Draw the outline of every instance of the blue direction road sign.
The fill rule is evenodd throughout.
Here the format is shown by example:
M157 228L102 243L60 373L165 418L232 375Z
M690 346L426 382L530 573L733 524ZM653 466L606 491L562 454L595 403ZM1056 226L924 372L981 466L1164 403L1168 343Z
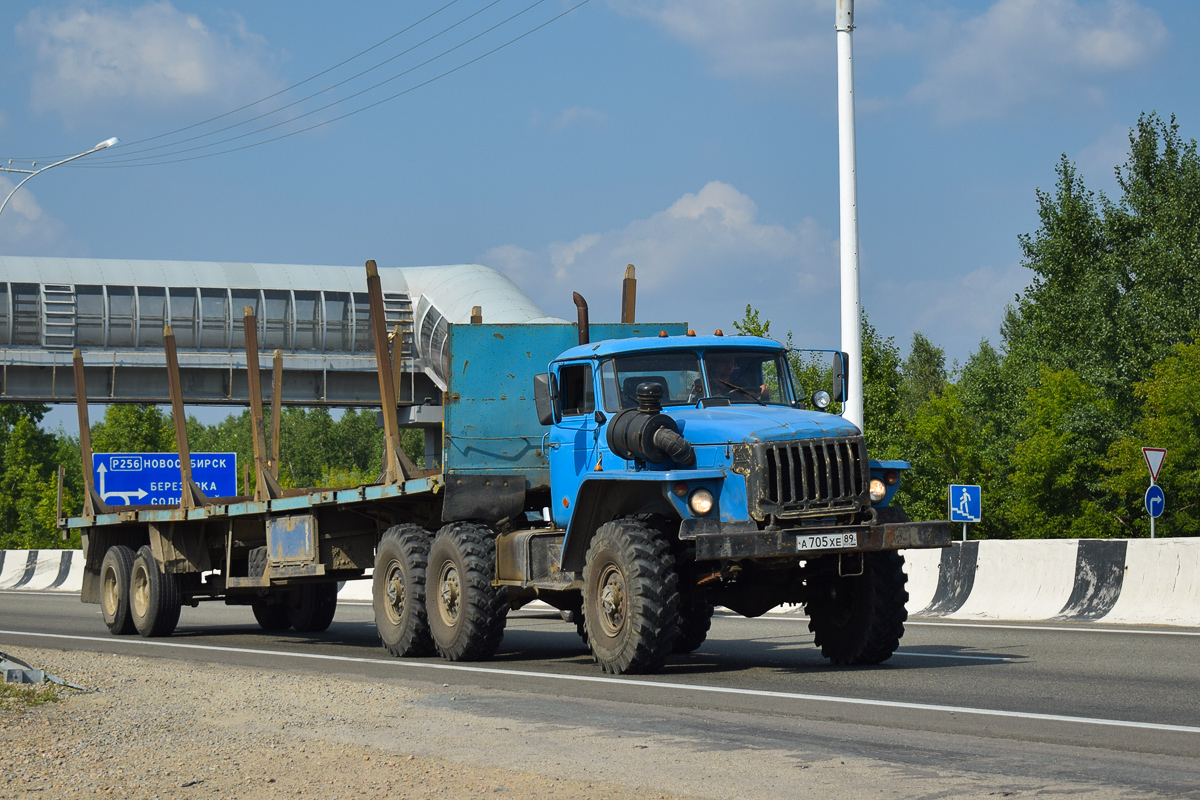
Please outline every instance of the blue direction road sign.
M93 453L95 486L103 501L109 505L178 505L182 496L180 458L178 453ZM237 453L191 453L192 479L206 496L213 497L231 497L237 495Z
M1145 494L1144 501L1145 507L1150 516L1154 518L1161 516L1165 508L1165 494L1161 487L1153 483L1147 490Z
M982 505L981 498L981 488L977 485L949 485L949 504L950 522L980 522Z

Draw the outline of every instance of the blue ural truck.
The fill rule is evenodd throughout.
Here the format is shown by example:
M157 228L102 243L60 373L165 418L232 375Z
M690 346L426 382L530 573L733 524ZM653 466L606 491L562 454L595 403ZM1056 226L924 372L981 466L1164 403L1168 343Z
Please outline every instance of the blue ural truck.
M62 521L82 533L86 564L82 600L99 604L113 634L170 635L178 623L180 606L210 600L250 606L262 629L320 631L332 622L338 582L371 576L376 625L384 647L399 658L439 654L450 661L486 660L501 644L508 611L540 599L571 619L602 670L614 674L655 672L672 655L693 651L705 641L716 605L752 618L782 604L805 604L816 645L833 664L858 665L884 662L898 646L907 614L902 549L947 546L953 535L948 521L913 522L891 503L906 463L870 460L859 428L824 409L844 397L844 380L836 367L829 386L801 386L787 349L773 340L749 336L696 336L679 324L578 324L450 325L443 350L448 387L442 398L442 463L438 469L418 469L403 454L377 276L367 264L386 443L384 472L377 484L349 489L280 489L269 468L260 402L253 405L256 489L244 497L209 498L193 488L178 507L105 507L90 485L83 515ZM254 320L246 317L248 363L258 365ZM79 404L86 475L91 461L85 404ZM170 330L165 337L173 398L179 398ZM76 353L76 397L85 397L84 368ZM179 427L181 463L190 464L185 429ZM250 368L251 399L261 398L256 368Z

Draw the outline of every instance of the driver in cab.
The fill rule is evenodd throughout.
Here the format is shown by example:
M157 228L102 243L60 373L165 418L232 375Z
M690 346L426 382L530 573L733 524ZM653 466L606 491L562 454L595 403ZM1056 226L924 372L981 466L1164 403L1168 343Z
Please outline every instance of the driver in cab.
M770 390L762 379L761 361L753 357L739 357L735 354L726 352L712 352L705 356L706 371L708 378L708 395L714 397L725 397L733 401L750 401L760 403L770 398Z

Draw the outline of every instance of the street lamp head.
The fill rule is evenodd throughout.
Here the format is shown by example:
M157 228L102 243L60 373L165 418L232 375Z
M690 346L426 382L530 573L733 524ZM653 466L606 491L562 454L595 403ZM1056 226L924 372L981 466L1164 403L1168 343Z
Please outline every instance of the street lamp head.
M112 137L96 145L92 150L100 150L114 145L118 143L119 139L116 137Z

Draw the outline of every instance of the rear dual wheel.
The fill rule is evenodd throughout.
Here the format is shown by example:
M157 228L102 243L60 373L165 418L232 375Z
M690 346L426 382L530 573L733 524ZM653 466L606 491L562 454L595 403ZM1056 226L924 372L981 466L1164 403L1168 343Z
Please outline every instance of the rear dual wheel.
M495 575L495 534L488 526L467 522L455 522L440 528L430 546L427 573L429 592L425 595L430 634L438 652L449 661L474 661L488 659L494 654L503 637L508 607L503 590L492 585Z
M181 608L181 594L177 575L163 572L158 566L148 545L144 545L138 551L132 565L129 588L129 606L134 626L142 637L156 637L169 636L177 626Z
M136 632L130 608L130 579L136 555L132 549L124 545L114 545L105 552L101 567L101 593L100 602L103 620L113 635L127 635Z
M376 626L383 646L393 655L400 657L429 656L434 650L426 609L426 580L431 534L414 523L390 527L380 540L374 567L372 589Z

